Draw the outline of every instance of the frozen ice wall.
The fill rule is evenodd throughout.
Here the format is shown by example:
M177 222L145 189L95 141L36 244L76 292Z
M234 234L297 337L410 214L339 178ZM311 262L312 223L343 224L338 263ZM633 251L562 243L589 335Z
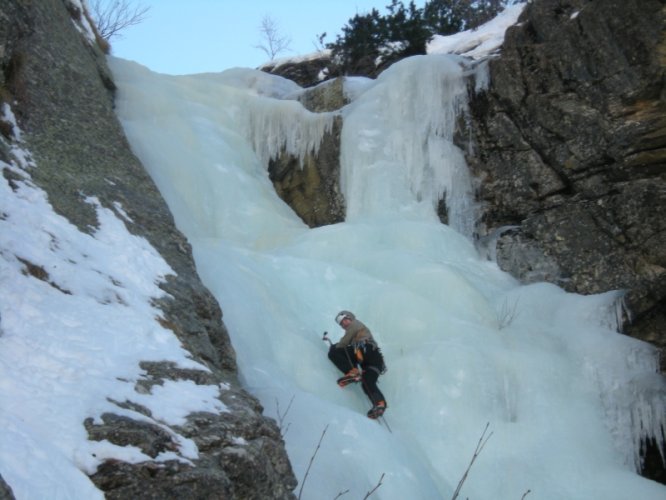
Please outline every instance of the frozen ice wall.
M342 168L341 183L347 204L347 221L370 215L392 215L396 212L402 216L412 213L418 218L431 218L435 216L439 200L445 197L450 226L471 237L474 221L471 180L461 151L454 145L452 140L457 117L466 105L466 87L462 77L465 66L464 58L440 55L412 57L388 69L366 88L362 99L357 99L345 109L342 136L341 164Z
M460 153L451 143L452 121L465 104L460 59L429 55L401 61L374 82L351 79L346 89L354 101L343 110L342 181L349 209L347 222L309 230L275 194L266 174L266 161L282 143L294 153L315 147L331 116L308 113L293 100L300 90L282 79L249 70L183 77L160 76L127 61L111 60L118 87L118 113L134 149L158 183L180 226L192 243L199 272L221 304L238 358L243 382L281 424L296 476L302 480L321 439L321 443L303 486L302 499L329 499L348 489L350 497L361 498L384 478L373 499L449 499L466 469L486 423L492 434L462 488L461 496L478 499L520 499L526 492L538 499L664 499L666 487L637 476L634 461L638 437L655 432L664 420L664 384L655 372L655 352L650 346L616 333L609 324L617 293L582 298L545 283L523 286L477 254L468 236L471 222L470 182ZM390 371L379 380L389 404L386 420L393 430L364 416L370 405L358 387L337 388L335 368L327 361L323 330L336 340L342 333L332 319L340 309L350 309L371 328L382 348ZM441 225L435 214L437 199L445 192L452 225Z
M116 64L116 77L123 81L123 102L134 109L123 117L123 124L130 139L139 135L143 140L133 142L133 147L169 203L178 224L188 236L221 238L259 246L281 238L280 234L303 228L303 224L278 198L266 174L266 162L284 147L299 158L318 147L321 137L332 121L332 115L309 113L298 102L284 97L296 96L301 88L287 80L276 81L264 72L235 69L222 73L175 77L161 74L156 85L156 75L137 63ZM124 74L132 75L131 81L124 78Z

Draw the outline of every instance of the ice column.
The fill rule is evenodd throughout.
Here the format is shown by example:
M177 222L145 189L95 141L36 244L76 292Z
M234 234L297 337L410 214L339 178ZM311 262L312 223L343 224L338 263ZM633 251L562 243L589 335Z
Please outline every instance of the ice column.
M467 92L464 77L464 60L456 56L429 55L413 57L400 61L387 70L345 109L341 150L341 187L347 203L347 219L351 220L361 217L389 214L393 217L397 214L434 218L439 200L445 195L450 226L466 235L471 235L474 222L472 184L462 151L452 143L457 120L467 103Z

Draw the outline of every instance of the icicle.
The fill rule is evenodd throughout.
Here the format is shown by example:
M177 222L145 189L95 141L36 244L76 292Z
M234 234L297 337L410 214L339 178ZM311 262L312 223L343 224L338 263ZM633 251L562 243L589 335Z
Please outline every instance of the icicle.
M621 332L624 322L625 317L629 323L632 321L632 316L630 311L626 304L624 292L622 295L616 300L614 304L615 322L615 328L617 332Z
M490 81L489 64L488 66L489 59L485 59L474 67L473 75L474 79L475 87L474 89L477 93L488 88Z
M488 261L497 262L497 245L499 240L503 234L519 227L516 225L506 225L493 229L487 236L480 237L476 243L476 246L482 256L483 255Z
M622 333L623 327L625 320L631 321L631 313L626 304L625 298L626 292L622 290L617 290L609 293L613 295L611 301L603 307L602 307L600 312L601 316L600 323L604 326L618 333Z
M439 202L445 195L450 225L463 234L472 236L475 210L471 178L461 150L453 144L456 121L467 105L467 92L463 69L463 59L453 56L416 56L399 62L387 70L363 94L363 98L351 104L345 112L342 136L341 167L341 186L347 202L347 218L388 213L416 213L434 217Z
M666 423L666 392L663 387L662 377L657 371L657 352L646 352L642 349L636 349L626 356L626 365L614 367L625 376L612 377L599 375L599 383L602 388L602 400L610 430L614 437L617 450L625 454L625 462L634 466L639 473L642 466L641 449L646 441L654 439L658 446L662 459L666 458L664 446Z
M277 158L283 151L298 158L302 166L304 158L310 153L317 153L323 137L326 132L331 130L335 113L314 113L307 110L297 101L279 100L254 96L246 100L245 107L249 112L239 115L240 124L244 136L248 138L262 164L267 168L270 159Z
M591 357L587 357L587 371L598 387L607 425L614 438L616 449L624 455L625 463L632 464L639 473L642 466L641 449L646 440L655 439L663 460L666 455L664 448L664 429L666 429L666 391L663 384L663 378L659 371L659 354L656 348L648 343L618 333L609 337L605 337L603 344L597 345L596 362L591 363ZM624 303L624 291L614 291L596 296L601 302L595 314L599 314L599 324L611 331L620 332L623 319L629 313Z

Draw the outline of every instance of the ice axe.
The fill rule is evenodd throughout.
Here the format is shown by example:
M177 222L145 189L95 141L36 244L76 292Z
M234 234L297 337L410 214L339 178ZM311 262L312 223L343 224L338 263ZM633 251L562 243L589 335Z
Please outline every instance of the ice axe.
M330 347L336 346L335 345L330 339L328 336L328 332L326 330L323 335L322 340L328 342ZM357 365L358 363L350 358L349 353L346 348L343 348L348 360L350 365L353 367Z

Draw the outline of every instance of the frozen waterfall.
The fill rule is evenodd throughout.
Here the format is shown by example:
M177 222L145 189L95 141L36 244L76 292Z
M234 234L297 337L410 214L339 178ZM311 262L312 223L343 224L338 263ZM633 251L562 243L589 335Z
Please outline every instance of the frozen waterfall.
M449 499L468 465L486 423L493 433L463 486L462 496L477 499L520 499L529 490L538 499L664 499L666 487L636 475L635 464L640 438L658 433L666 414L663 380L656 374L656 352L648 345L622 335L608 325L616 293L579 297L546 283L524 286L478 255L470 239L474 213L470 180L462 154L451 142L455 118L465 107L464 63L459 57L421 56L398 62L375 81L350 78L345 85L352 102L343 109L341 183L348 207L347 222L309 230L275 194L266 172L267 160L283 147L298 157L316 148L333 115L309 113L294 99L302 90L292 82L249 69L179 77L155 74L132 62L110 60L118 87L117 110L131 144L169 203L178 225L192 243L199 273L220 302L238 357L241 379L249 391L259 397L268 414L290 424L284 438L297 478L301 481L324 429L328 429L303 487L303 499L330 499L347 489L351 498L361 498L386 474L373 499ZM338 388L336 369L327 361L322 331L337 339L341 332L332 319L340 309L350 309L370 327L382 347L390 371L379 380L390 406L385 416L393 432L364 416L369 402L357 387ZM450 224L442 225L436 215L437 201L445 194Z

